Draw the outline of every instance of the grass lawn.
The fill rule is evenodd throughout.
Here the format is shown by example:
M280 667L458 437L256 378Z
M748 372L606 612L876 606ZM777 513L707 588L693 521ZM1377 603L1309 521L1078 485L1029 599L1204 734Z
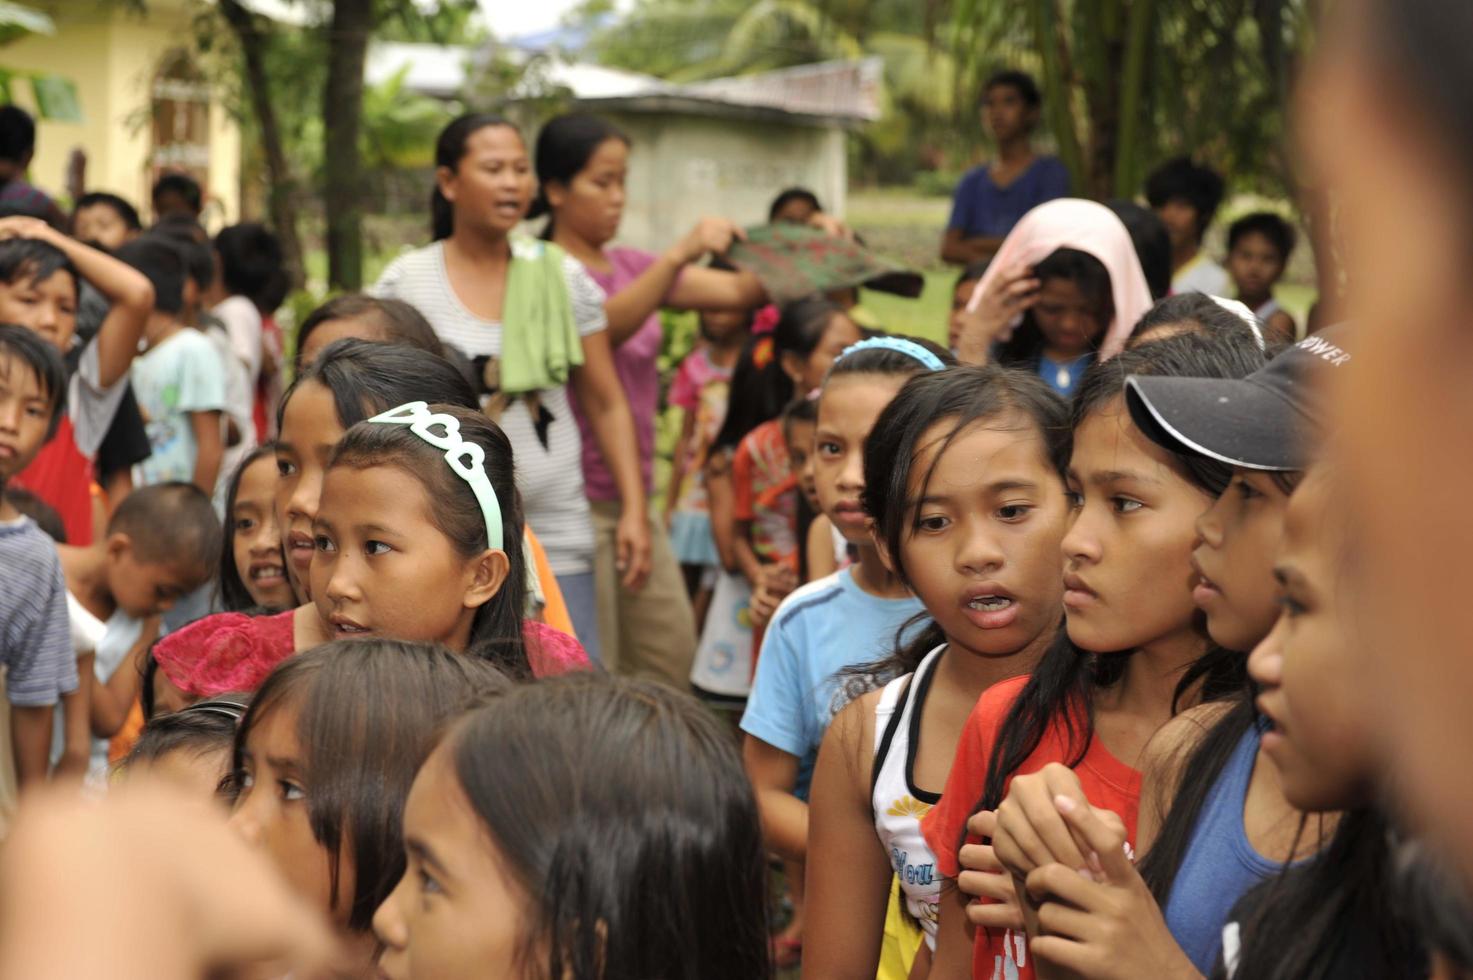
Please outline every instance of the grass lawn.
M947 326L952 292L957 273L950 270L925 271L925 287L920 297L911 299L871 290L862 290L861 305L887 331L931 340L943 346L947 344Z

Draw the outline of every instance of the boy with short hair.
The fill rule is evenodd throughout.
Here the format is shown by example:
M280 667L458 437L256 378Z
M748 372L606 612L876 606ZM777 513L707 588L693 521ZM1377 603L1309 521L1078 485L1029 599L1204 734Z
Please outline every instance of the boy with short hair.
M166 173L159 178L153 186L151 198L155 222L173 215L185 215L196 220L200 217L203 207L203 196L199 183L187 173Z
M143 229L136 207L118 195L106 192L90 192L79 197L73 209L72 230L74 237L87 244L111 253L140 235Z
M29 518L22 516L0 492L0 662L6 666L7 695L11 708L11 745L18 785L22 789L47 777L54 708L61 698L78 690L76 660L71 641L65 585L55 544ZM12 324L0 324L0 490L38 454L61 422L66 375L59 354L35 334Z
M142 486L171 481L191 481L208 495L214 492L223 450L221 415L225 407L225 372L219 354L207 338L180 322L186 274L185 260L178 245L155 234L122 246L117 256L145 275L154 288L155 303L144 329L145 350L132 364L132 382L149 436L151 455L134 469L134 484Z
M126 380L154 299L153 290L145 277L114 258L50 229L44 222L25 218L0 218L0 322L14 323L38 334L65 357L75 338L79 278L89 281L111 304L100 329L83 347L65 390L66 411L55 435L14 482L31 490L60 513L70 542L83 546L93 540L91 487L94 461L126 389Z
M254 393L246 368L234 355L229 334L223 321L204 308L204 301L216 278L215 259L207 232L193 220L177 215L158 223L148 234L166 239L181 248L187 271L180 321L199 330L212 344L221 360L225 374L224 447L221 466L221 474L231 474L257 444L253 417ZM225 481L217 482L217 494Z
M88 613L107 625L95 648L89 713L92 738L91 775L95 777L106 774L107 740L121 728L139 694L141 672L127 669L158 636L158 616L172 608L175 602L208 582L217 563L223 532L208 495L186 482L168 482L140 488L120 503L108 525L106 537L86 548L61 547L61 558L70 592Z
M1296 336L1296 323L1273 297L1273 287L1282 277L1296 243L1296 231L1284 218L1271 212L1257 212L1236 220L1229 228L1227 269L1235 284L1238 299L1250 308L1264 324L1270 338L1279 342L1292 342Z
M1208 167L1195 164L1189 157L1179 157L1162 165L1147 178L1146 189L1147 200L1166 226L1171 243L1173 268L1172 292L1177 294L1194 291L1225 297L1229 286L1228 276L1224 269L1202 252L1202 241L1225 195L1225 184L1221 175Z
M1069 196L1070 175L1058 157L1034 154L1031 137L1041 115L1041 95L1033 78L1024 72L1011 70L995 73L984 85L980 107L981 115L996 144L996 158L967 172L955 188L951 213L939 253L944 262L961 265L990 261L1013 226L1031 209L1050 200Z

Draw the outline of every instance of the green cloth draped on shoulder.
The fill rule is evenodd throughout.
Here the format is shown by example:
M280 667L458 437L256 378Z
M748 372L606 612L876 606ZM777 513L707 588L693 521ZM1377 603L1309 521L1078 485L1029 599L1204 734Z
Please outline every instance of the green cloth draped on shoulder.
M584 363L581 337L575 320L564 274L564 251L553 243L516 235L511 240L512 255L503 307L501 355L499 360L500 391L509 397L560 387L568 381L572 369Z

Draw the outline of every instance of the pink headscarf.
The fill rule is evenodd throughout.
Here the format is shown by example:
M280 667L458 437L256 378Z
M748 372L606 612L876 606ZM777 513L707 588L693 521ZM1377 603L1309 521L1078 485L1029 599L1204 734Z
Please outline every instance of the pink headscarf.
M1071 248L1088 253L1100 261L1110 276L1115 314L1100 345L1099 360L1104 361L1121 351L1136 323L1154 303L1128 231L1116 215L1101 203L1064 197L1042 204L1028 212L1006 237L968 303L968 310L975 310L986 290L1006 269L1020 265L1033 266L1059 248Z

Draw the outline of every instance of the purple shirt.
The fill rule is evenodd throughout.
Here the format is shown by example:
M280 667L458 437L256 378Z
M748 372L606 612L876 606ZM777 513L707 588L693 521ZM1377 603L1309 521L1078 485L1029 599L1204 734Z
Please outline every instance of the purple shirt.
M1038 156L1028 168L1005 187L999 187L993 182L988 165L979 166L966 173L956 187L948 228L961 230L963 237L1004 237L1025 214L1040 204L1069 195L1069 174L1062 162L1054 156Z
M659 316L657 312L651 314L632 336L614 349L615 369L628 400L633 417L643 482L647 493L651 490L655 424L660 390L657 362L663 339ZM582 439L582 462L587 498L596 501L618 501L617 487L602 455L593 429L575 396L572 402ZM657 260L656 255L635 249L619 247L605 250L612 267L608 272L586 267L589 274L609 297L631 284Z

